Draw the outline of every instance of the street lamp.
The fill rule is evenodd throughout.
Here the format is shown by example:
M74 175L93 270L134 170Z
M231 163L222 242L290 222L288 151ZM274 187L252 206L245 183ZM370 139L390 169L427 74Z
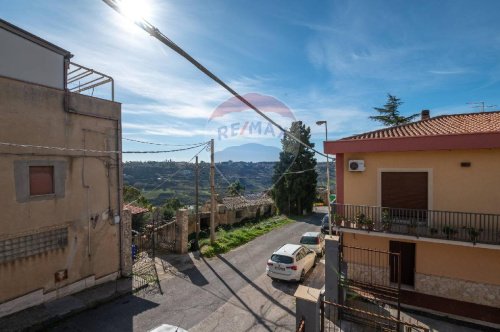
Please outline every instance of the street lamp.
M330 186L329 165L329 158L327 153L325 153L326 159L326 167L327 187L328 207L328 214L329 232L330 237L332 234L332 220L331 215L330 194ZM321 121L317 121L316 123L318 126L325 125L325 141L328 141L327 121L323 120Z

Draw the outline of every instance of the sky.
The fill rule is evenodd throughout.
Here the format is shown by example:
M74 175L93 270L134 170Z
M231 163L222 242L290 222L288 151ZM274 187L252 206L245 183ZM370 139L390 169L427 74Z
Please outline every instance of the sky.
M335 139L380 128L379 124L369 119L374 113L373 107L385 105L388 93L398 96L405 103L400 107L401 114L410 115L429 108L431 116L479 111L469 103L483 101L488 105L500 105L498 94L500 90L500 1L425 0L415 1L384 0L286 1L250 1L138 0L146 19L241 94L259 94L286 105L295 118L311 127L312 141L321 150L326 128L315 125L317 120L328 121L328 139ZM280 147L279 137L276 132L251 137L242 130L245 122L266 127L266 122L246 108L214 119L213 112L232 96L177 54L135 26L98 0L15 0L0 0L0 17L71 52L74 56L72 61L110 75L115 79L115 99L122 103L123 137L151 142L176 145L203 142L214 137L217 151L227 147L251 142ZM197 149L165 154L125 155L124 160L189 160ZM123 151L159 149L148 145L124 140ZM269 116L285 126L292 120L268 111ZM227 139L220 135L223 127L234 133ZM109 92L103 88L94 94L109 98ZM200 157L207 161L208 153L201 153ZM161 149L172 149L177 147L164 145Z

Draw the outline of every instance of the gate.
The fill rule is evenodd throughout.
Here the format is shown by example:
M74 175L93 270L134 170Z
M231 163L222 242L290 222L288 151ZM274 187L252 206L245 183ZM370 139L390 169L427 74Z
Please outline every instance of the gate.
M155 211L152 222L146 226L142 232L133 231L132 238L132 250L133 266L132 270L133 278L133 288L135 292L143 291L151 293L158 293L162 294L162 292L156 268L156 258L159 252L164 253L174 251L177 239L177 227L175 221L161 222L159 211Z
M321 303L321 331L401 331L404 327L404 331L429 331L424 327L401 319L400 301L401 279L401 253L340 245L339 250L340 275L338 285L339 303L330 302L323 299Z

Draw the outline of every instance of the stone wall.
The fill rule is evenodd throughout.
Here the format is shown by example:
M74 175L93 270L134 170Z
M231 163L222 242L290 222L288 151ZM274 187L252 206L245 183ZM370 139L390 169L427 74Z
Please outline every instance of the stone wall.
M131 276L132 272L132 220L132 216L129 210L123 210L121 223L122 221L121 237L122 235L121 246L121 276Z
M500 308L500 286L456 279L431 275L416 273L415 278L415 291L431 295L468 302Z
M347 265L347 278L356 281L366 283L375 284L381 286L390 286L390 281L389 268L381 266L371 266L367 265L348 262Z

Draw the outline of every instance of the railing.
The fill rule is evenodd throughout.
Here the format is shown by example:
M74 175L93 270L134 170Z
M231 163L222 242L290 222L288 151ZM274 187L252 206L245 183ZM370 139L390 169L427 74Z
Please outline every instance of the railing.
M479 213L444 211L409 209L343 204L332 204L332 227L366 230L370 232L383 232L421 237L477 243L490 244L500 244L500 215Z
M110 88L111 100L114 101L114 81L112 77L102 73L90 68L85 67L81 65L71 62L69 65L68 71L66 75L66 87L69 91L77 93L82 93L86 91L91 90L91 95L95 94L94 93L94 89L105 84L110 83Z
M401 331L430 332L429 328L420 325L417 321L411 322L395 318L391 314L390 310L384 309L386 314L376 313L370 310L366 310L339 304L338 303L322 300L320 304L321 311L320 328L320 332L333 331L338 332L347 331L392 331L396 332ZM339 317L337 319L329 320L333 317Z

